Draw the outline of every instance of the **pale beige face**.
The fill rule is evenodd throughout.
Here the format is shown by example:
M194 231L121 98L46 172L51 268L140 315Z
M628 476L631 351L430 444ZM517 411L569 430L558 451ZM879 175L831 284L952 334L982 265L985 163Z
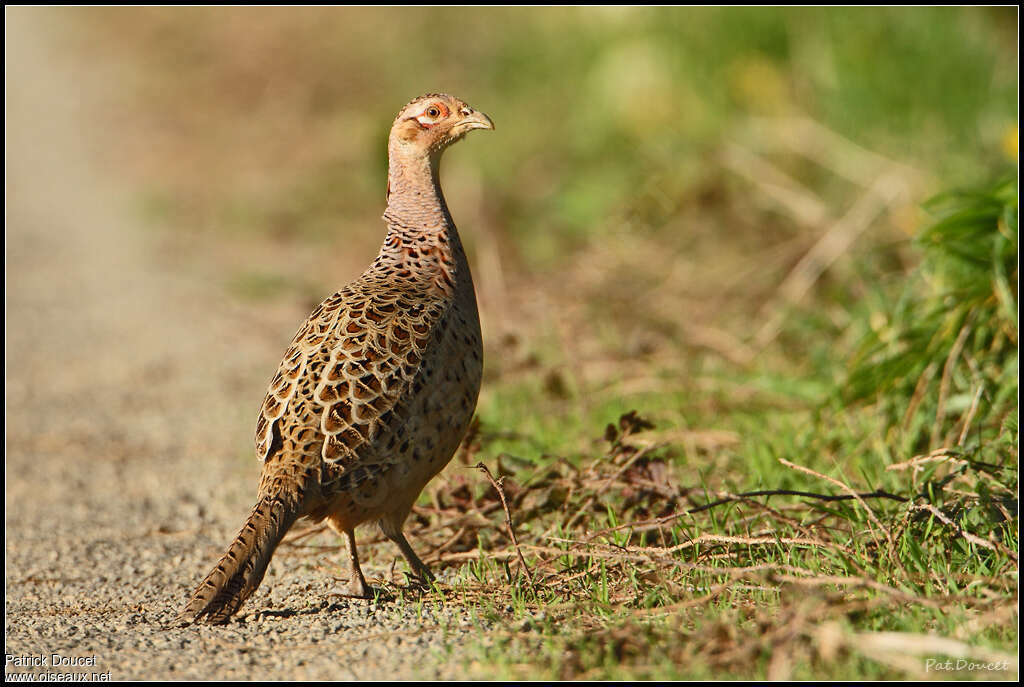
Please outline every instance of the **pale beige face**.
M416 99L404 107L396 119L391 132L392 142L400 145L404 148L429 154L438 152L457 141L469 131L476 129L493 129L494 125L487 115L476 111L465 102L447 94L430 94Z

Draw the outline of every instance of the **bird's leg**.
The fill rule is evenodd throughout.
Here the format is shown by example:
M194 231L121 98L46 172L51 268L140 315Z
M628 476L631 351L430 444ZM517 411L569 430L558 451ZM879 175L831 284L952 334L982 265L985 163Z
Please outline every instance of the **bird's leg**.
M411 569L414 575L418 577L422 582L427 583L433 582L435 578L429 569L420 559L408 543L401 530L389 531L390 528L382 528L383 533L398 546Z
M373 594L366 582L360 567L356 545L354 530L349 529L345 532L348 543L350 566L348 593L349 596L360 598L372 598Z
M329 518L328 523L335 531L345 536L348 544L349 560L349 580L347 586L338 588L329 592L328 596L337 596L372 599L373 595L372 588L367 584L360 567L354 532L354 529L345 528L339 523Z

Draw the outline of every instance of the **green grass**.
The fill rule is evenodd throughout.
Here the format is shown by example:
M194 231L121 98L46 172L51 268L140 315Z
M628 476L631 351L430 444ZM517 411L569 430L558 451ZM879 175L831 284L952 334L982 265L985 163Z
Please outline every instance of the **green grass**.
M1017 559L1016 291L1016 180L979 192L947 194L928 203L938 216L918 241L928 256L883 314L898 334L882 338L868 325L879 313L866 308L857 315L864 340L842 357L823 331L818 343L830 350L832 387L820 384L820 368L806 386L752 369L746 376L760 391L800 406L785 411L718 406L714 425L739 437L723 451L689 453L685 442L630 442L710 422L679 393L646 394L629 400L602 398L582 415L572 399L545 393L543 385L501 386L481 408L480 454L509 472L519 536L540 583L534 588L509 565L494 560L497 541L481 548L481 559L462 566L461 583L500 630L476 649L480 677L496 668L503 679L736 679L857 675L869 680L906 677L1009 678L1012 671L926 673L926 660L948 660L940 649L876 651L865 637L882 632L955 639L973 647L979 664L1015 655ZM903 498L829 502L786 495L747 498L689 515L686 510L737 491L787 489L829 495L883 491ZM652 450L642 460L671 471L670 490L653 495L621 472L642 447ZM614 418L630 404L668 423L607 430L604 455L595 452L596 418ZM537 457L537 468L508 465L507 452ZM520 437L488 436L487 426L518 426ZM937 360L944 372L931 380L920 373ZM943 393L949 397L945 412L935 413ZM661 526L642 531L657 516ZM588 480L573 471L596 472ZM554 455L577 467L568 470ZM904 372L893 373L894 357Z

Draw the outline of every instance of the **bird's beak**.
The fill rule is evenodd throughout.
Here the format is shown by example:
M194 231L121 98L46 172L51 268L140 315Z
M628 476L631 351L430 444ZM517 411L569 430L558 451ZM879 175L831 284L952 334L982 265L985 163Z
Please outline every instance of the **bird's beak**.
M476 111L472 111L461 120L456 126L460 129L466 131L477 129L485 129L492 130L495 128L493 122L486 114Z

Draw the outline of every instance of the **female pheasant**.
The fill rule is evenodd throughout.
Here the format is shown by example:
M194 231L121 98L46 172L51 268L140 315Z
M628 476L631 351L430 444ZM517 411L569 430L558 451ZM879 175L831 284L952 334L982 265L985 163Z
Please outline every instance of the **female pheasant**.
M384 534L397 544L416 577L432 579L431 573L403 537L403 524L422 489L452 458L472 418L481 382L482 346L475 292L467 260L437 179L442 151L473 129L494 129L490 118L448 94L427 94L407 103L393 123L388 142L389 162L385 240L376 259L360 277L322 302L301 326L272 379L256 424L256 451L263 464L256 506L225 554L197 588L178 619L183 622L226 623L260 584L274 550L292 524L301 517L326 522L348 541L351 568L348 594L358 597L372 596L359 567L354 530L361 523L377 521Z

